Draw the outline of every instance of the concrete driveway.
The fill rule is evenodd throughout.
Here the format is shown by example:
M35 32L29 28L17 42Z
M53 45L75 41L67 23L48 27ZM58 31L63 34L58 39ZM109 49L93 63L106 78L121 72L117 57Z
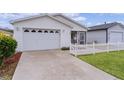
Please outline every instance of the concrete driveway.
M90 80L109 80L109 79L111 80L116 79L116 78L88 64L69 54L70 53L66 51L54 50L51 50L47 51L42 51L28 52L24 52L21 57L20 61L17 67L13 77L13 80L87 80L85 79Z

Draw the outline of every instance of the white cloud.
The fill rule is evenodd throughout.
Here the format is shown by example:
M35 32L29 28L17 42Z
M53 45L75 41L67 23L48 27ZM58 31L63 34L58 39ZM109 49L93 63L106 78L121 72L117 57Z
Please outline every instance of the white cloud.
M124 24L124 21L108 21L105 23L110 23L117 22L123 24ZM97 25L106 24L104 23L106 22L99 22L94 25Z
M80 13L64 13L64 15L65 15L72 18L75 17L81 16L80 15Z
M118 22L124 25L124 21L116 21Z
M0 21L0 27L4 28L8 28L13 29L13 26L9 23L4 21Z
M106 24L104 23L106 22L99 22L94 25L97 25ZM105 23L112 23L114 21L108 21Z
M14 18L15 16L16 15L11 13L11 14L6 13L2 13L1 12L0 17L4 19L10 18Z
M104 23L101 22L99 22L94 25L100 25Z
M124 24L124 21L117 20L119 21L108 21L105 23L110 23L117 22L123 24ZM103 24L104 24L104 22L102 23L103 22L99 23L101 22L97 23L96 24L96 25Z
M86 25L88 26L92 26L92 23L91 22L87 22Z
M80 13L65 13L63 14L79 22L84 22L87 18L80 15Z
M79 21L85 21L87 19L85 17L79 16L77 17L75 17L74 20Z
M13 29L13 26L8 22L11 20L12 20L24 17L33 15L37 15L39 13L0 13L0 27L7 27Z
M37 14L35 13L0 13L0 20L1 18L4 19L9 19L7 20L15 19L28 16L35 15Z

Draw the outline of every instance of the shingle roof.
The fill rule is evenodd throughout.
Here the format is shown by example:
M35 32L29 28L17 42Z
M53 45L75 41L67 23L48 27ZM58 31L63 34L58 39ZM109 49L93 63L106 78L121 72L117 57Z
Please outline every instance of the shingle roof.
M123 24L116 22L112 22L114 23L109 23L98 25L89 27L88 31L89 29L89 31L98 30L102 30L107 29L111 27L119 24L120 25L124 27L124 25L121 25Z

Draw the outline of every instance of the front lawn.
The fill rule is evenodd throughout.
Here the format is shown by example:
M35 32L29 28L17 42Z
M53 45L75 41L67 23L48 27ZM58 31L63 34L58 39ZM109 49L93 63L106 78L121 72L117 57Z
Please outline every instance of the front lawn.
M124 79L124 51L120 51L118 52L117 50L116 52L104 53L100 53L93 55L81 55L77 57L84 61L102 70L113 75L114 76L118 77L116 78Z

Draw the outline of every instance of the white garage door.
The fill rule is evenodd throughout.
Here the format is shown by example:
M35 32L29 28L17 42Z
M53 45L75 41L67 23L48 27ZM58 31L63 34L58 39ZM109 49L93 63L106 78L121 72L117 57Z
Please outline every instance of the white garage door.
M60 32L57 30L42 30L38 29L40 30L30 29L25 29L24 32L24 45L23 43L24 50L43 50L52 49L56 49L60 48Z
M110 35L110 42L114 43L118 42L122 42L123 37L123 33L119 32L111 32Z

